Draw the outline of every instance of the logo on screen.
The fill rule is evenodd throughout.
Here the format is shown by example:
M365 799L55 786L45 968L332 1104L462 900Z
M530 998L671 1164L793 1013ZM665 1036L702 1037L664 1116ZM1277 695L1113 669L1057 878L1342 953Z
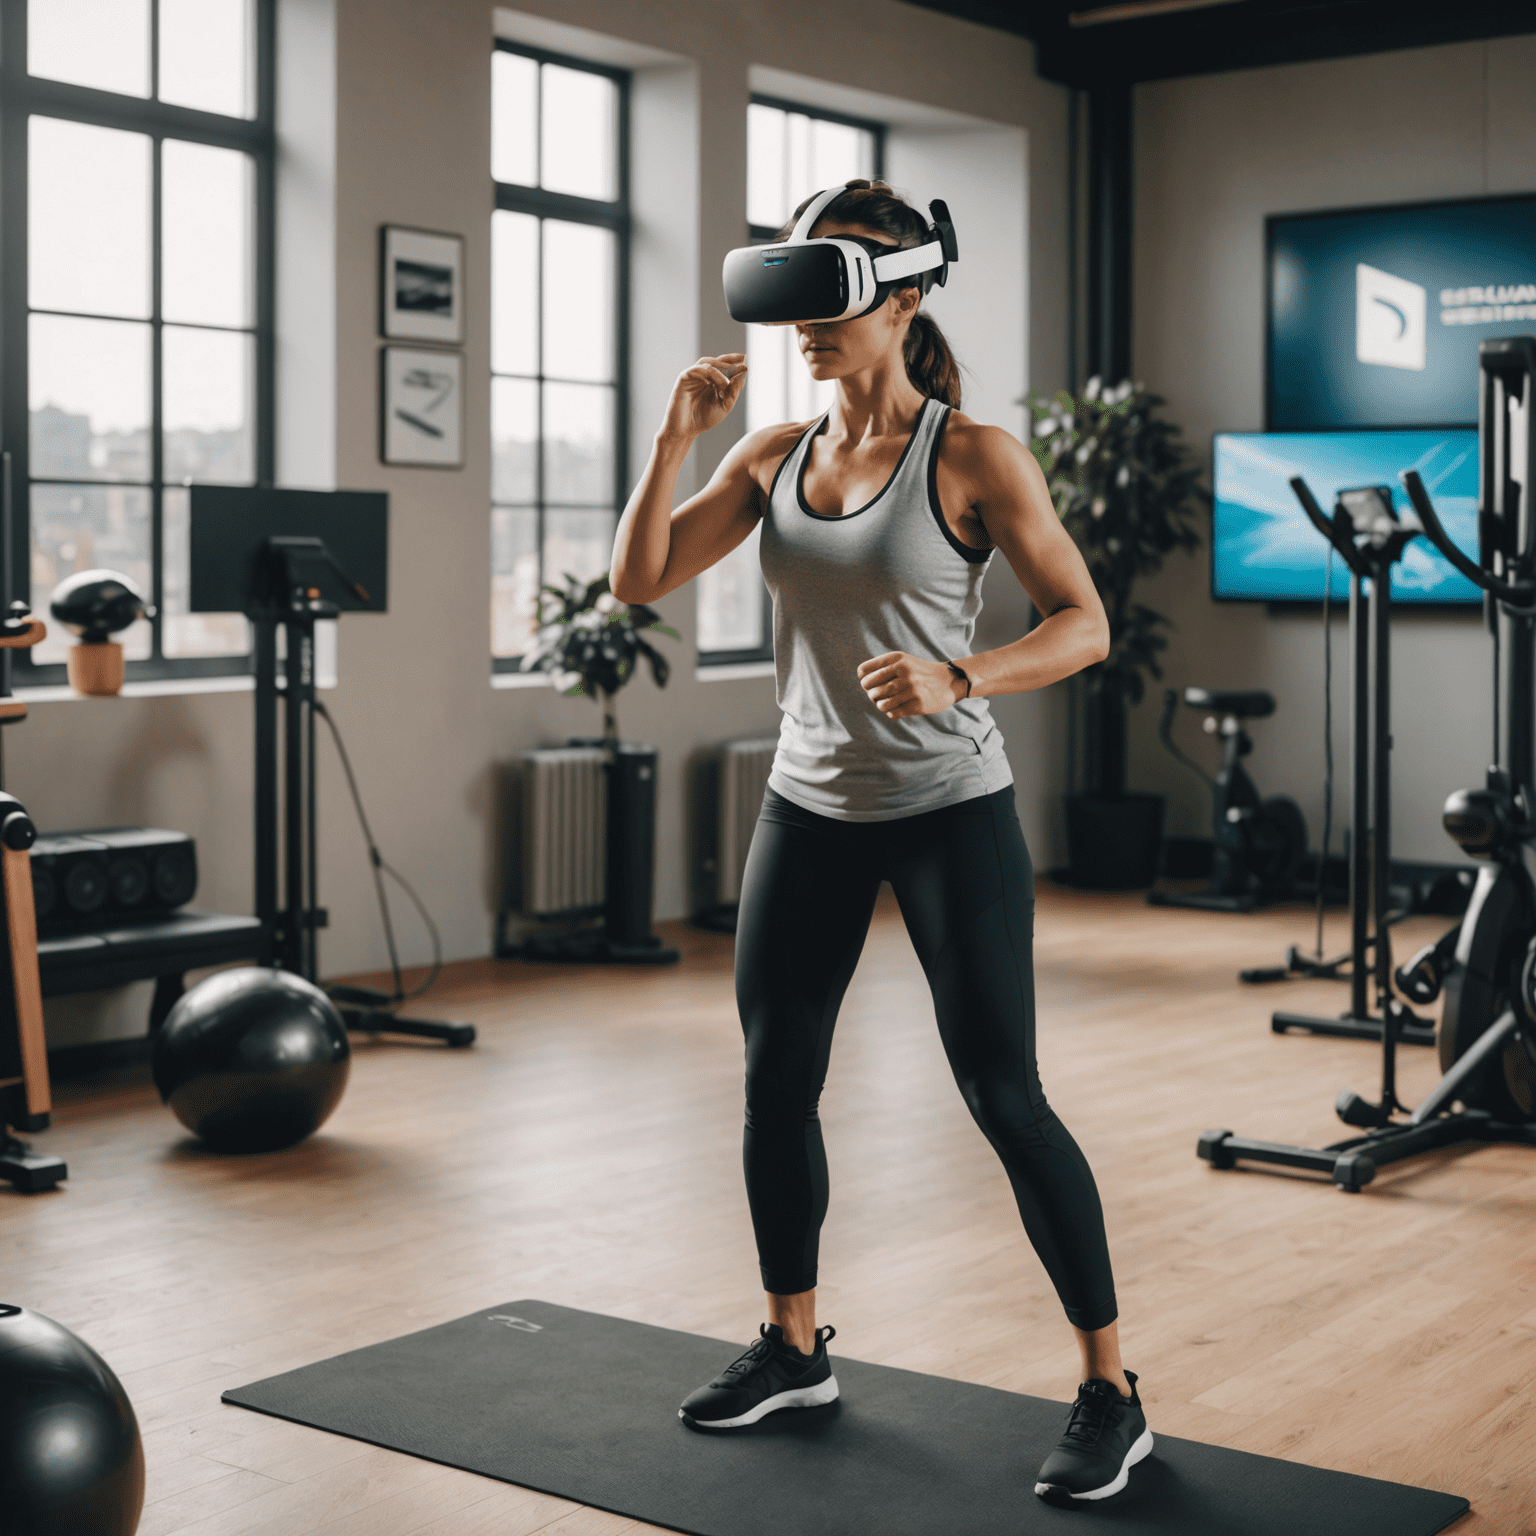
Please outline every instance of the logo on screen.
M1426 291L1422 286L1361 263L1356 266L1356 356L1361 363L1421 371L1426 368Z

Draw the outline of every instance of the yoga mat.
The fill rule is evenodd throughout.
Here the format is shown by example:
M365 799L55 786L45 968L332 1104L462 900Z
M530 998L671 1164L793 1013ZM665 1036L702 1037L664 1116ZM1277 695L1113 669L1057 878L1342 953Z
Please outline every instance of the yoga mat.
M228 1391L224 1401L698 1536L1024 1536L1036 1532L1109 1530L1140 1536L1432 1536L1469 1508L1460 1497L1157 1435L1153 1455L1133 1470L1127 1491L1107 1501L1057 1510L1034 1497L1035 1472L1066 1426L1067 1409L1060 1403L832 1355L842 1397L824 1408L780 1412L738 1432L691 1430L676 1414L683 1396L715 1375L746 1346L522 1299Z

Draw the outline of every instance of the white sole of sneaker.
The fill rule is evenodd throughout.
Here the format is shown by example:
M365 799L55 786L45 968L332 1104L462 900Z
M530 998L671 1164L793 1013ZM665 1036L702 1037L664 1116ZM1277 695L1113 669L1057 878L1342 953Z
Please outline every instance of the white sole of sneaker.
M690 1423L705 1429L726 1429L747 1426L757 1422L770 1413L781 1409L823 1406L837 1399L840 1393L835 1375L812 1387L784 1391L764 1400L747 1413L730 1419L709 1421L689 1419ZM679 1418L688 1417L679 1409Z
M1149 1456L1155 1444L1150 1429L1144 1431L1130 1449L1115 1479L1099 1488L1083 1492L1074 1492L1060 1486L1046 1483L1036 1483L1035 1494L1042 1496L1050 1494L1063 1495L1079 1501L1094 1501L1110 1497L1124 1489L1128 1482L1130 1468Z

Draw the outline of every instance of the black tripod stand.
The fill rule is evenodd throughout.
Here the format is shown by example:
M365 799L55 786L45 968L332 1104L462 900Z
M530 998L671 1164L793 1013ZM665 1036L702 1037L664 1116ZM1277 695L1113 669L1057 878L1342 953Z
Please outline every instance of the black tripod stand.
M1350 607L1352 682L1352 786L1350 860L1350 1006L1342 1016L1331 1018L1277 1011L1272 1016L1272 1030L1379 1040L1388 1032L1407 1044L1434 1045L1434 1025L1410 1012L1393 994L1390 925L1391 714L1390 709L1390 570L1419 530L1403 524L1393 510L1390 489L1381 486L1341 492L1331 520L1325 516L1303 479L1296 477L1290 483L1308 517L1344 561L1351 574ZM1377 1015L1370 1011L1369 983L1375 979ZM1317 967L1324 975L1333 965Z
M381 494L192 486L190 501L191 612L244 612L254 628L255 695L255 913L271 934L276 964L311 981L317 981L317 933L329 916L318 903L315 719L321 708L316 698L315 625L346 611L384 611L387 576L387 497ZM414 1036L466 1047L476 1039L473 1025L402 1018L385 1006L399 998L339 987L334 995L348 1029Z
M256 913L273 934L274 956L282 968L317 982L317 932L329 916L318 902L317 876L315 624L339 616L340 608L320 595L322 571L353 587L321 539L281 536L268 539L268 549L290 599L283 608L254 607L248 614L254 628L256 691ZM336 997L347 1029L441 1040L454 1047L474 1043L474 1025L403 1018L369 1001L362 1006L349 1005L365 995L354 989L337 989ZM279 907L279 780L281 780L283 905ZM278 632L284 634L283 687L278 687ZM278 751L279 717L282 721L281 771Z

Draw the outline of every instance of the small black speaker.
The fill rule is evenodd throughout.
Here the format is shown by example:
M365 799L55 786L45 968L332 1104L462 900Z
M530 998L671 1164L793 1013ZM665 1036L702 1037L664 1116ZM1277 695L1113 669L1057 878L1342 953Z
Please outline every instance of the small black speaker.
M185 904L195 895L197 880L195 841L187 834L161 829L131 827L88 830L39 837L31 849L33 892L40 936L47 936L97 928L126 919L156 917Z

